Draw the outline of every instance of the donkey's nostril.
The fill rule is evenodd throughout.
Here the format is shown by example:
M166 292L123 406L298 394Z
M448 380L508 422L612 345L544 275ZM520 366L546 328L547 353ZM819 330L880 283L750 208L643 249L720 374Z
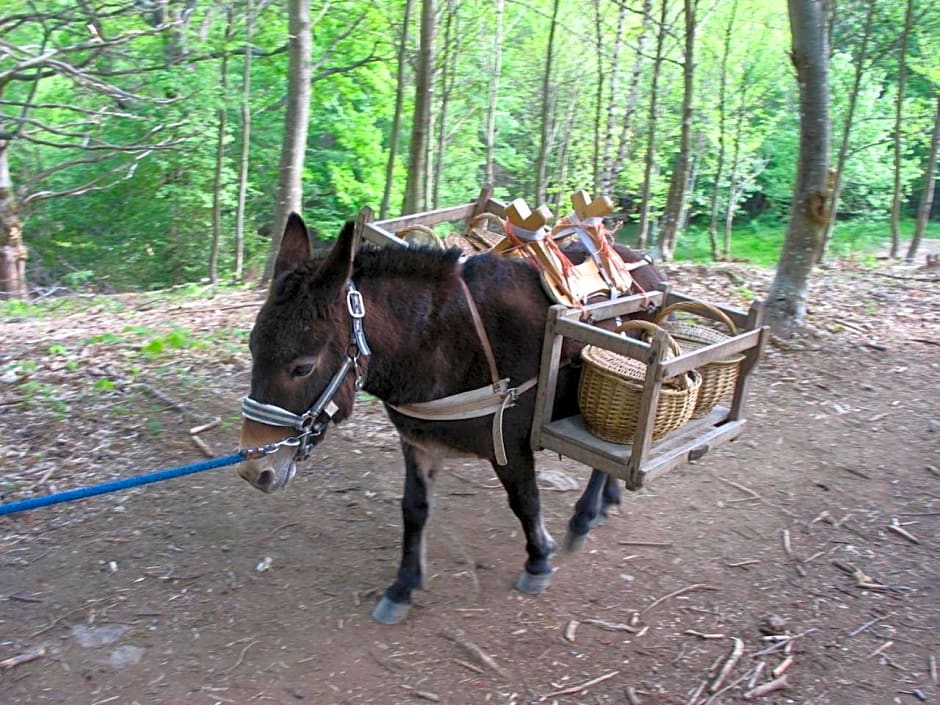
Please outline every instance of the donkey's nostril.
M270 469L264 469L258 476L255 482L256 487L260 489L268 489L274 483L275 477L274 471Z

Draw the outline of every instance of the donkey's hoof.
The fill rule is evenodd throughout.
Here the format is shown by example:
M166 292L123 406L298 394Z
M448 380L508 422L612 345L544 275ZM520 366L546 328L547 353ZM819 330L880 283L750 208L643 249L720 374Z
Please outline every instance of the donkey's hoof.
M566 534L564 542L564 550L567 552L576 552L581 550L585 545L588 534L586 533L580 534L576 533L569 529Z
M397 603L390 600L387 596L383 596L372 612L373 618L380 623L390 625L399 623L406 617L411 607L411 603Z
M524 571L520 576L516 583L515 588L522 593L533 595L541 593L549 586L551 579L551 572L540 574L534 574Z

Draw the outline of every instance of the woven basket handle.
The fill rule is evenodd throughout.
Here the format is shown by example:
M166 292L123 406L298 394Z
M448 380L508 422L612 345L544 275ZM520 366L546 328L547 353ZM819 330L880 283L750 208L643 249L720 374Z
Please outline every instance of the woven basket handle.
M499 226L500 232L503 232L503 219L493 213L485 211L471 218L468 223L468 230L479 226L486 227L486 221L490 221Z
M614 328L614 332L619 333L634 329L646 331L651 337L655 332L663 329L654 323L643 320L630 320L619 325ZM693 384L694 378L694 374L692 370L665 381L672 385L681 389L686 390ZM666 332L666 339L670 350L676 358L682 354L682 350L676 341Z
M412 224L396 232L397 236L406 241L414 240L419 244L425 244L442 249L445 247L444 243L431 228L420 224ZM407 233L420 233L420 237L414 238L408 238Z
M642 330L646 332L651 336L656 332L663 329L654 323L642 320L631 320L623 323L614 328L613 332L618 333L625 332L629 330ZM671 353L677 357L682 353L681 349L674 339L667 332L666 337Z
M737 328L731 319L723 312L719 309L705 302L687 301L675 303L661 310L655 319L657 325L671 314L677 311L683 311L700 314L704 313L720 322L726 326L732 336L737 335Z

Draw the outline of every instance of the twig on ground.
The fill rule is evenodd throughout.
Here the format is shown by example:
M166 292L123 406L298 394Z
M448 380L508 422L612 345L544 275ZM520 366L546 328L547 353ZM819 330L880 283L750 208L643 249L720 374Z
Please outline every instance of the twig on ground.
M42 657L46 654L46 650L44 646L40 646L26 652L0 661L0 668L5 669L13 668L19 665L33 661Z
M715 693L721 686L732 670L743 653L744 645L743 640L737 637L732 637L733 641L733 648L728 658L725 662L718 675L709 687L710 693Z
M506 672L496 663L494 659L483 651L480 647L456 634L442 632L442 635L449 639L457 644L483 664L504 678L508 677Z
M891 531L912 543L919 545L921 541L901 526L898 519L893 517L887 528Z
M575 637L576 632L579 622L576 620L570 620L567 624L564 633L564 639L569 642L575 642Z
M889 648L894 644L893 640L886 641L877 648L870 653L866 658L869 659L873 658L881 654Z
M938 685L938 674L937 667L936 658L932 653L928 657L928 669L930 676L931 682L934 686Z
M670 599L686 593L697 590L714 590L718 589L704 584L693 584L667 594L655 600L649 605L640 610L638 614L642 615L650 611L663 602Z
M865 631L879 622L884 620L884 617L878 617L863 624L849 633L849 637L853 637Z
M788 529L783 529L781 533L782 542L783 548L785 553L789 559L793 559L794 555L792 550L790 538L790 534Z
M706 640L722 639L725 638L725 635L721 633L703 633L692 629L688 629L683 633L690 635L695 636L701 639Z
M637 633L638 629L627 624L610 622L605 620L597 619L584 619L580 621L585 624L591 625L607 631L620 631L632 633Z
M189 431L190 435L197 435L204 432L212 429L220 425L222 421L220 417L216 417L215 419L209 422L190 428Z
M789 686L786 674L767 683L757 686L745 693L744 698L748 700L768 694L775 691L787 688Z
M629 546L660 547L671 547L675 544L671 542L640 541L628 541L618 541L618 545Z
M242 662L247 651L253 646L258 643L257 640L252 640L242 648L237 659L233 664L219 673L227 673L233 670L239 666Z
M197 435L190 436L191 440L196 447L206 456L210 458L214 457L215 454L206 442Z
M641 705L641 702L638 697L635 689L631 686L627 686L625 689L625 692L629 705Z
M618 675L620 671L613 671L606 674L590 680L576 686L572 686L561 690L553 691L542 696L538 702L543 702L549 698L559 696L579 693L593 686L610 679Z
M788 655L780 664L771 671L772 675L776 678L784 674L794 662L795 660L792 655Z
M726 563L727 567L735 568L740 567L745 567L751 565L759 564L761 562L757 559L749 559L731 563Z

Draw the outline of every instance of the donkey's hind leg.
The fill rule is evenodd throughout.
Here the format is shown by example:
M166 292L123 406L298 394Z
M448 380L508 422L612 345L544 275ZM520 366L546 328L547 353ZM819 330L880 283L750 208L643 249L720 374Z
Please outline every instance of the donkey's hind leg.
M527 448L510 454L506 467L493 464L495 472L506 490L510 507L520 522L526 538L527 558L524 571L514 586L520 591L529 594L538 594L548 587L553 569L550 563L550 555L557 550L557 545L545 528L541 510L539 490L537 485L532 452Z
M613 505L619 505L621 501L621 492L620 485L616 478L602 471L594 469L586 488L575 505L575 511L569 522L564 547L568 551L576 551L582 548L591 529L603 522L604 518L608 516L609 507Z
M373 611L373 617L381 623L394 624L405 618L411 606L411 597L413 590L422 587L425 573L425 528L432 504L433 482L439 468L440 458L436 454L420 448L402 439L402 443L406 472L404 495L401 503L404 528L401 562L396 580L387 590Z

